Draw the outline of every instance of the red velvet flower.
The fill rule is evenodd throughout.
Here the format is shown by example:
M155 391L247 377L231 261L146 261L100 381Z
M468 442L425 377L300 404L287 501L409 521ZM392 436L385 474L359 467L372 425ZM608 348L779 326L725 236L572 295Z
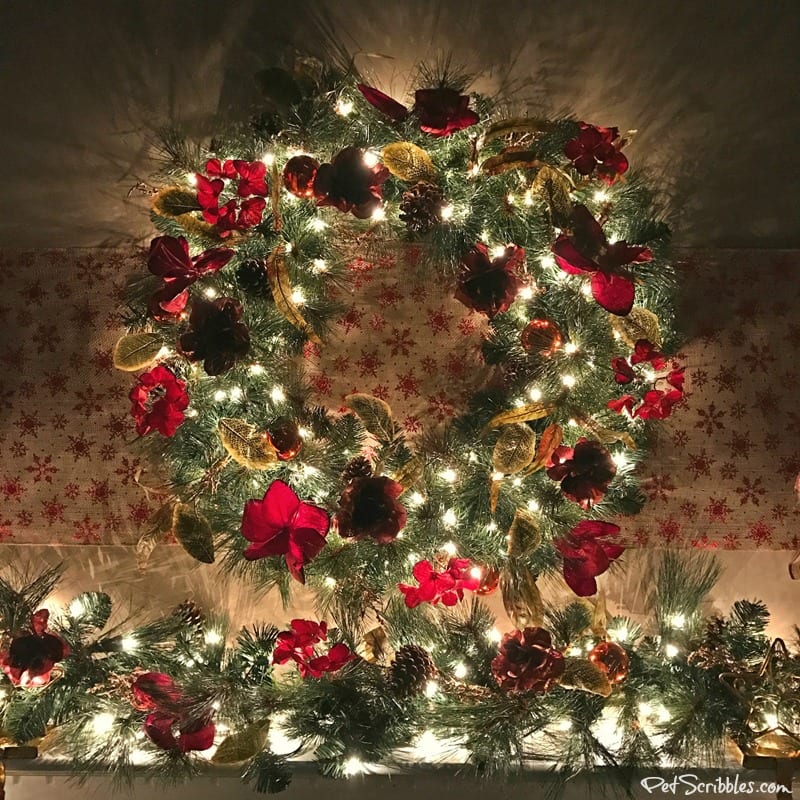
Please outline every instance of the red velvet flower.
M183 693L168 674L155 672L147 672L139 675L132 684L133 705L137 710L150 712L144 722L144 732L154 744L164 750L185 752L207 750L212 746L215 734L215 727L213 722L208 716L197 719L186 713L183 701Z
M636 405L637 399L632 395L626 394L618 398L607 402L607 407L619 414L625 409L631 415L634 406Z
M250 342L249 330L241 321L242 307L234 298L222 297L212 302L198 297L193 300L189 322L191 330L180 337L178 343L178 350L191 361L203 360L206 373L210 375L218 375L228 371L240 357L244 356L249 350Z
M571 529L566 536L555 541L555 546L564 558L563 572L566 583L579 597L589 597L597 592L596 577L606 572L612 562L624 552L624 547L606 541L618 535L620 527L612 523L594 520L583 520Z
M549 691L564 672L565 665L562 653L552 647L552 640L548 631L538 627L527 627L523 631L515 630L503 636L498 654L491 662L492 673L501 688L510 692L532 692L543 693Z
M149 313L154 319L165 320L179 315L185 309L188 299L188 287L203 276L217 272L233 257L234 251L224 248L215 248L207 250L195 257L190 257L188 244L185 239L168 236L162 236L152 239L148 259L148 270L163 279L163 286L153 294L149 301Z
M634 396L627 394L615 400L608 401L607 407L617 413L621 413L624 409L632 418L649 419L664 419L671 415L673 409L684 397L685 368L681 367L672 370L665 376L659 378L654 387L646 392L640 404L636 406L637 401ZM653 346L645 340L638 340L641 361L648 360L655 366L663 367L665 363L664 355L657 351L648 349ZM656 386L660 380L665 380L670 388L661 389ZM643 357L646 352L650 353L648 358ZM630 359L633 363L636 354Z
M596 170L598 176L609 185L613 183L617 177L627 171L629 164L621 149L626 142L619 139L618 129L595 126L584 122L579 122L580 132L577 138L570 141L565 145L564 152L580 175L589 175Z
M129 396L132 403L131 413L136 423L137 434L143 436L155 430L164 436L172 437L185 419L184 411L190 404L185 382L179 379L165 367L158 365L151 370L140 375Z
M641 405L632 412L633 418L648 419L664 419L671 415L673 407L684 398L683 391L674 388L670 390L653 389L645 393Z
M619 357L612 358L612 367L615 373L615 381L620 384L627 384L634 380L635 374L628 362L625 358Z
M266 557L283 555L292 576L301 583L305 583L304 566L312 561L324 547L330 523L329 514L320 507L301 501L296 493L284 481L276 480L270 484L262 500L250 500L245 503L242 521L242 534L251 544L244 552L244 557L250 561Z
M346 538L359 538L370 537L380 544L392 542L405 525L407 518L406 508L397 500L404 488L398 483L385 476L354 478L345 488L340 497L336 517L339 535Z
M480 587L481 579L471 574L471 563L469 559L451 558L444 572L437 572L429 561L425 560L418 562L411 571L420 586L416 587L398 583L399 590L404 594L406 607L413 608L424 602L435 604L441 602L446 606L454 606L462 599L464 590L474 591Z
M608 450L600 442L580 438L574 448L560 446L554 451L547 469L547 476L561 483L562 492L570 499L577 503L583 508L587 508L601 501L616 473L616 467Z
M624 267L629 264L646 262L652 260L652 252L646 247L629 245L624 241L609 243L602 228L585 206L577 204L572 211L572 234L561 233L551 249L560 268L570 274L592 273L591 285L593 297L603 308L617 315L624 316L629 313L634 303L635 289L631 275Z
M526 250L515 245L507 245L501 255L490 258L487 247L482 243L477 243L462 259L455 298L468 307L484 314L491 319L497 314L506 311L514 301L522 283L520 272L524 264Z
M423 132L440 137L448 136L456 132L476 124L479 120L477 113L469 108L469 96L460 94L457 90L448 88L435 88L431 89L420 89L415 92L415 110L420 124L420 128Z
M235 230L245 230L260 223L266 206L265 198L269 191L266 181L266 166L263 161L227 160L222 162L218 159L209 159L205 168L207 177L199 173L195 175L198 192L197 199L205 221L216 226L220 236L225 237ZM236 182L234 197L229 197L230 191L226 191L226 181ZM223 192L230 198L226 202L221 203Z
M402 122L409 116L410 112L406 107L386 94L375 88L362 84L358 84L357 88L369 103L391 119L397 122Z
M634 352L630 358L630 364L635 365L640 363L649 362L652 366L654 370L660 370L664 368L666 361L663 353L659 351L653 343L646 339L640 339L635 342Z
M153 672L146 672L138 675L131 687L133 698L133 704L136 709L142 711L152 711L157 709L176 708L183 695L171 677L165 673Z
M66 658L70 652L68 645L60 636L46 631L50 612L44 608L32 614L30 630L13 637L7 649L0 654L0 667L14 685L28 688L46 685L50 680L52 671L56 664Z
M317 170L313 185L314 196L317 206L333 206L344 213L349 212L359 219L369 218L382 204L382 185L389 176L389 172L380 162L370 166L364 159L364 150L351 146L342 150L328 163L321 164Z
M357 656L343 643L339 643L330 648L327 653L318 656L315 645L327 640L327 626L325 622L317 623L311 620L293 619L290 624L290 630L278 633L276 646L273 652L273 664L283 664L293 659L298 666L298 670L302 678L310 676L316 678L327 672L336 672Z
M415 92L415 101L414 110L417 116L420 128L424 132L441 138L476 124L479 120L477 113L469 108L470 97L452 88L440 87L441 88L420 89ZM409 117L410 111L405 106L381 91L359 83L358 88L367 101L392 120L400 123Z

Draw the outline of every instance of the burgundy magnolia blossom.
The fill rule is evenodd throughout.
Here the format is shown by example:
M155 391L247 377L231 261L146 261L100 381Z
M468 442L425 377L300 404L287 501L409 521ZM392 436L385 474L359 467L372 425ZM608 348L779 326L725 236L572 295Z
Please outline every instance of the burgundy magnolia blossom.
M514 301L522 284L520 272L524 264L526 250L515 245L506 246L502 255L491 257L485 244L478 242L462 259L455 298L469 308L481 312L491 319L497 314L506 311Z
M229 370L235 362L249 351L250 343L249 329L241 322L242 307L234 298L223 297L213 301L197 298L193 300L189 322L191 330L180 337L178 343L178 350L191 361L203 361L206 373L210 375L219 375Z
M477 113L468 107L470 99L468 95L462 95L457 90L448 88L434 88L432 89L420 89L415 92L415 110L420 124L420 128L423 132L440 137L448 136L456 132L476 124L479 120Z
M558 447L552 454L550 463L547 468L547 476L561 483L561 488L564 495L586 509L601 501L617 471L616 466L609 452L600 442L580 438L574 448L563 446Z
M652 260L652 252L646 247L628 245L624 240L609 244L601 226L584 205L576 205L572 211L572 234L561 233L551 249L560 268L570 274L591 273L592 296L604 308L614 314L621 316L627 315L633 306L635 294L634 282L630 273L623 268L629 264L646 262Z
M205 221L216 226L220 236L226 237L236 230L245 230L261 222L268 192L266 181L266 166L263 161L227 160L211 159L205 164L206 175L196 173L197 197ZM226 181L236 183L235 196L221 204L221 197L226 188Z
M435 604L441 602L446 606L454 606L462 599L465 590L475 591L480 587L481 581L480 576L476 577L471 573L472 566L469 559L451 558L444 572L437 572L429 561L425 560L418 562L411 571L418 583L418 587L398 583L398 589L404 594L406 607L413 608L424 602Z
M620 528L617 524L594 520L583 520L571 529L567 535L555 541L555 546L564 559L563 572L566 583L579 597L589 597L597 592L596 577L606 572L612 562L621 556L625 547L606 541L620 533Z
M610 186L617 177L627 171L629 164L627 158L620 151L627 141L619 139L619 133L616 127L607 128L579 122L580 132L577 138L570 141L565 145L564 152L580 175L589 175L596 170L597 175Z
M163 285L151 296L148 306L150 315L155 319L162 321L178 316L186 307L189 295L187 287L206 275L215 273L228 263L235 253L231 249L215 248L207 250L195 257L190 257L188 244L184 238L177 238L170 236L161 236L152 239L148 259L148 268L151 273L163 279Z
M137 710L150 712L144 722L144 732L152 742L163 750L184 752L208 750L213 744L216 726L209 717L197 719L190 716L183 709L183 694L171 677L163 673L148 672L140 674L132 684L133 705Z
M324 673L336 672L357 656L343 643L339 643L330 648L327 653L318 656L315 645L327 639L327 622L318 623L311 620L293 619L290 624L290 630L278 633L276 646L273 652L273 664L283 664L292 659L297 664L300 675L304 678L310 676L318 679Z
M349 212L359 219L369 218L382 204L382 185L389 176L389 172L380 162L370 166L364 159L364 151L357 147L352 146L343 149L328 163L320 164L314 177L313 190L317 206L333 206L345 213Z
M386 476L354 478L345 488L340 497L336 519L340 536L347 538L359 538L369 537L381 544L391 543L405 525L407 518L406 508L397 499L403 491L403 486Z
M248 560L255 560L266 557L283 555L292 576L301 583L305 583L304 566L312 561L324 547L330 524L330 517L324 509L300 500L297 494L284 481L276 480L270 484L262 500L250 500L245 503L241 527L244 538L253 543L244 550L244 557Z
M440 137L445 137L476 124L479 120L477 113L469 107L470 98L451 88L441 87L439 88L420 89L415 92L414 112L417 116L420 128L423 132ZM358 88L367 101L392 120L402 122L410 116L411 112L405 106L381 91L359 83Z
M503 636L498 654L491 662L492 673L501 688L510 692L529 692L544 693L551 689L564 672L565 666L563 654L552 647L552 640L549 632L539 627L527 627L523 631L515 630Z
M129 396L132 403L131 413L136 423L137 432L141 437L155 430L164 436L172 437L185 419L184 411L189 406L189 396L186 390L186 383L178 378L168 369L160 365L140 375Z
M49 610L41 609L32 615L30 630L13 637L7 649L0 654L0 666L13 685L28 688L46 685L50 680L52 671L56 664L66 658L70 652L68 645L61 637L48 631Z

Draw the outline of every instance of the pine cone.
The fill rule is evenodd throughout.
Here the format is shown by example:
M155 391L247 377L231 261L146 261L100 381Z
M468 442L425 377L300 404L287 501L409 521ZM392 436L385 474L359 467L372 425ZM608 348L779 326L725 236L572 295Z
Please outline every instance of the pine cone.
M733 667L735 662L724 639L727 628L727 624L723 618L716 616L708 620L706 624L703 639L698 648L689 654L687 658L688 663L703 669L710 669L718 667Z
M427 651L418 645L408 644L398 649L395 658L388 671L387 680L391 692L398 697L403 698L411 697L420 693L424 690L426 683L434 676L436 669Z
M269 300L273 299L268 278L266 265L262 260L250 259L240 264L236 271L236 277L238 282L245 294L255 297L260 297Z
M345 482L349 482L355 478L364 477L371 477L373 472L371 463L365 456L357 456L346 465L342 473L342 477Z
M187 599L174 608L173 615L184 621L188 628L192 628L199 633L202 629L205 622L205 616L201 608L193 601Z
M400 218L405 224L409 231L417 233L425 233L441 221L441 211L443 203L443 196L440 188L428 182L420 181L404 193L400 206Z

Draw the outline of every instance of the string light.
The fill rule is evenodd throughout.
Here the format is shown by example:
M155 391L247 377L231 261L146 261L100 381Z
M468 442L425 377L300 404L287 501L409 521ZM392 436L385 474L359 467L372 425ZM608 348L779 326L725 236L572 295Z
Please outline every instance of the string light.
M124 636L121 641L121 647L123 651L128 652L132 652L136 650L138 646L138 641L134 637L128 636Z
M532 192L529 190L525 192L524 199L524 204L527 206L532 206L534 202L533 199Z
M665 647L665 654L667 658L672 659L676 657L679 653L679 648L675 645L669 642Z
M292 253L293 249L293 244L290 242L286 242L284 246L284 250L287 255Z
M273 402L278 403L284 402L286 398L282 388L276 385L271 390L270 396Z
M305 304L306 300L305 296L300 289L294 289L291 296L292 302L299 306Z
M275 162L275 155L272 153L266 153L262 158L263 163L268 167L272 167Z
M562 376L562 384L567 388L571 388L575 386L576 382L576 378L572 375L567 374Z
M515 201L515 198L513 194L509 193L507 196L506 200L509 205L514 205Z
M502 245L498 245L492 248L491 253L492 258L496 259L501 258L505 255L506 251L506 246Z
M434 697L437 693L439 689L439 685L437 681L433 680L429 680L426 684L424 690L426 697L430 699Z
M538 501L534 499L528 500L527 506L528 510L536 512L540 510L540 505Z
M379 158L377 154L370 150L366 150L363 155L363 162L368 168L372 168L376 166L379 162Z
M588 299L592 297L592 289L590 283L584 283L581 287L580 292L584 298Z
M76 599L72 600L69 606L69 612L72 617L77 619L84 615L86 611L83 601L79 598L74 598Z
M473 579L480 580L483 576L483 572L482 568L478 566L475 566L470 569L470 575Z
M497 627L493 627L486 632L486 636L488 640L495 643L499 643L502 639L502 634Z
M195 173L191 172L186 172L185 179L188 184L192 186L197 186L197 178Z
M503 479L505 474L502 472L498 471L494 471L492 474L492 480L495 481L499 481Z
M554 256L547 254L540 257L540 263L542 267L552 269L556 268L556 262Z
M327 271L327 264L325 260L317 258L313 260L312 265L313 271L317 273L321 273Z
M479 173L479 166L478 164L474 164L470 169L470 173L473 177L478 175Z
M532 299L534 292L531 286L524 286L519 292L519 297L524 300L528 300Z
M564 352L571 355L578 351L578 346L573 342L567 342L564 346Z
M599 190L594 193L593 197L594 201L600 203L606 203L609 199L609 193L605 190Z
M454 677L459 680L463 680L468 675L468 670L466 666L463 662L460 662L454 666L453 673Z
M440 212L440 218L444 221L448 221L453 217L454 211L454 205L446 205L441 207Z
M217 645L221 643L223 639L222 635L218 631L211 629L205 632L204 639L205 643L209 645Z
M240 400L243 396L243 389L239 386L233 386L230 391L230 396L231 400Z
M451 468L446 468L440 472L440 476L445 482L450 483L454 483L458 476L457 472Z
M218 294L216 290L212 287L207 287L204 291L205 296L209 299L214 299Z
M249 370L252 375L260 375L264 373L264 367L257 363L251 364Z
M386 210L382 207L377 207L373 212L371 216L372 220L378 222L385 220L386 216Z
M628 639L628 631L624 628L615 628L608 631L610 637L615 641L625 643Z
M324 585L329 588L331 588L335 587L337 583L336 579L331 576L327 576L324 580Z
M568 421L568 425L571 427L577 427L578 423L577 422L574 418L570 418Z
M617 452L612 455L612 459L615 463L619 469L623 469L627 467L629 463L628 459L625 453L621 452Z
M348 758L343 767L343 774L348 777L361 774L365 771L365 764L358 758L354 756L349 758Z
M216 402L222 402L226 399L227 395L225 391L220 389L214 393L213 398Z
M529 396L532 401L537 402L542 399L542 393L540 389L536 387L532 387L529 391Z
M556 725L557 730L564 732L566 732L572 729L573 725L572 721L568 719L564 719L559 721Z
M324 220L319 217L314 217L308 224L311 229L317 232L322 231L329 226Z
M441 549L451 557L455 556L457 552L457 547L455 543L451 541L449 541L442 545Z
M416 507L420 506L424 501L424 497L419 491L414 491L411 495L408 502L410 506Z
M443 515L442 520L445 525L451 527L455 525L457 521L457 518L454 510L450 507Z
M109 733L113 729L115 718L112 714L106 712L98 714L92 719L92 728L95 734L102 735Z
M353 109L353 102L342 98L338 99L335 109L338 114L342 116L347 116L351 113Z
M671 626L677 629L684 629L687 620L684 614L680 613L676 613L671 616L669 621Z

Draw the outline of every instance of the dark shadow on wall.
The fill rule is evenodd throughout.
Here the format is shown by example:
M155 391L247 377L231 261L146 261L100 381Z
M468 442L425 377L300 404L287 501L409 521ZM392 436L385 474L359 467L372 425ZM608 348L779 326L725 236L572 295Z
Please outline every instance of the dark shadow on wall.
M392 60L361 55L360 63L373 67L382 81L403 88L412 61L447 51L476 72L480 90L512 86L516 105L526 101L535 112L562 113L639 130L629 154L667 193L680 245L784 247L800 245L800 220L792 209L800 167L800 150L794 145L800 114L793 91L799 71L800 5L793 0L727 0L723 3L574 0L568 4L539 0L401 0L302 0L292 3L258 0L223 3L199 0L50 2L9 4L0 11L0 92L7 114L0 136L5 185L0 202L0 245L34 247L115 243L148 235L146 203L125 197L131 185L150 176L149 145L158 126L177 122L200 132L218 114L246 115L257 99L251 75L292 41L313 51L325 47L318 19L325 14L332 30L351 50L390 55Z

